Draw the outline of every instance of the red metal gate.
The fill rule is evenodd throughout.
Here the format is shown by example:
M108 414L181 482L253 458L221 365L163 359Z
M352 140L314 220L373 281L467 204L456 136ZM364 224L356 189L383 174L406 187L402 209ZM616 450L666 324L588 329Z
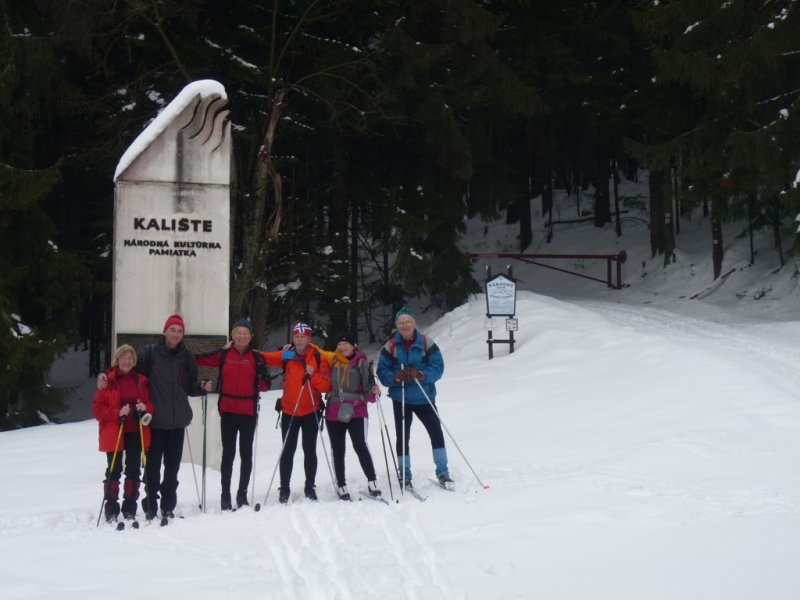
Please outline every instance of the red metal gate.
M622 285L621 276L621 266L627 259L625 251L621 251L618 255L569 254L535 254L513 253L466 253L469 258L491 259L504 258L513 258L531 264L551 269L606 284L611 289L621 289ZM559 259L574 260L578 259L595 260L605 260L607 267L606 271L607 275L605 280L551 265L537 262L537 259ZM612 269L612 263L616 265Z

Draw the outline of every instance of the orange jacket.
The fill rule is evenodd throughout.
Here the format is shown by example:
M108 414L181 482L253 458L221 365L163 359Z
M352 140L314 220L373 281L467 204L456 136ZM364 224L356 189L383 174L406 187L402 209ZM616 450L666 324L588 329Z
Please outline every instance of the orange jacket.
M283 368L284 372L283 377L283 393L281 401L282 412L289 415L304 416L322 408L322 394L329 391L331 386L330 377L330 370L326 361L321 357L317 346L310 344L304 356L298 355L292 359L284 361L282 357L283 351L261 352L268 366ZM308 380L310 386L306 384L306 365L311 365L314 369L314 373Z
M105 452L114 452L120 425L120 419L119 412L122 407L119 389L116 382L118 373L116 367L107 372L108 386L105 390L97 390L92 405L93 413L99 424L99 450ZM137 378L137 383L139 398L145 405L148 413L153 413L153 405L150 399L148 388L148 381L147 377L134 371L133 376ZM145 450L149 449L150 441L150 426L144 426L143 431ZM124 436L120 436L119 447L120 452L124 450ZM136 419L135 413L131 412L125 420Z

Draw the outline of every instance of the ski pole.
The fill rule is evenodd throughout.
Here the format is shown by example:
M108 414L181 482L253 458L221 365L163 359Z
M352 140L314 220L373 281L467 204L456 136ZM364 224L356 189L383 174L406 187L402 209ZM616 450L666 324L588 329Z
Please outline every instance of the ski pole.
M377 403L379 410L379 415L384 429L386 433L386 439L390 444L391 439L386 421L379 398ZM395 475L398 479L398 485L400 485L398 465L393 452L389 453L392 458L393 464L395 471ZM390 479L390 486L391 484L391 477Z
M120 416L120 424L116 440L115 448L110 465L107 471L106 480L104 486L104 492L98 517L96 527L99 527L100 521L108 492L111 475L115 465L125 421L125 415Z
M322 444L324 454L328 468L334 492L338 494L337 488L327 451L323 433L322 432L322 423L317 411L315 409L314 413L317 424L318 432L318 436ZM308 388L309 394L313 399L313 395L311 387L310 379L306 379L306 384Z
M401 438L402 440L403 464L401 467L403 470L402 479L398 474L401 490L401 495L404 495L405 489L406 479L405 475L410 457L409 456L408 449L406 445L406 428L405 405L405 379L403 379L401 392L402 412L401 424L402 424ZM404 366L401 362L401 373L404 369Z
M139 422L139 426L141 450L141 459L143 471L143 476L145 487L145 491L147 491L147 463L143 430L143 426L149 423L151 419L147 418L147 423L143 423L144 419L150 413L137 413ZM149 499L148 504L149 506Z
M188 451L189 449L190 460L192 467L192 471L198 500L198 504L199 508L202 508L202 503L196 475L195 466L190 438L191 437L187 434L185 438L187 443Z
M462 451L457 442L450 432L446 425L441 418L440 414L436 407L430 399L419 381L415 377L414 380L427 401L434 411L440 423L454 444L469 468L472 472L478 482L484 489L488 489L489 485L484 485Z
M303 390L303 386L301 386L287 427L286 433L283 437L280 452L273 471L265 498L263 503L266 504L276 474L285 448L286 442L291 431L291 429L296 412L298 409ZM257 513L260 510L261 504L255 504L254 509ZM308 378L307 374L305 377Z
M259 429L258 427L260 411L260 402L257 401L255 408L255 419L254 446L252 464L253 462L252 471L251 496L251 502L254 502L255 496L256 464L257 456L258 434Z
M378 407L379 418L381 425L380 430L383 450L387 475L387 480L389 484L390 492L390 496L393 502L394 501L392 479L389 468L387 455L386 440L388 437L388 430L386 427L382 409L380 402L380 391L376 400ZM384 436L384 429L386 429L386 439ZM397 472L397 467L395 462L395 472ZM393 463L394 461L394 456L392 453Z
M206 511L206 479L207 457L207 392L204 392L203 396L202 407L203 433L202 464L202 492L201 509L204 514Z

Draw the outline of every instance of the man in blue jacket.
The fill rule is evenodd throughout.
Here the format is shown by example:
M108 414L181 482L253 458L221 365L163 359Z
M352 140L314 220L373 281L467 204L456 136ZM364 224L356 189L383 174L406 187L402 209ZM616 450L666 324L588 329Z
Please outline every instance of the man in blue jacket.
M449 475L443 430L435 408L436 390L435 383L443 375L444 363L440 350L433 340L417 330L415 320L405 306L395 316L396 331L381 350L377 368L377 373L381 383L389 389L388 394L392 400L396 433L396 448L398 464L404 487L410 488L412 476L410 465L409 444L410 430L414 415L420 420L430 437L437 478L441 486L451 489L454 483Z

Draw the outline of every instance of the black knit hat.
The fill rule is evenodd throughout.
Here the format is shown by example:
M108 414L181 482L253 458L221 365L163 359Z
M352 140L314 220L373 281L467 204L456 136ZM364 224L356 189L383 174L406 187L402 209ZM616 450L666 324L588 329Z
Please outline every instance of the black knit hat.
M358 345L357 338L353 333L349 332L342 332L336 339L336 343L342 342L346 342L351 344L352 346L357 347Z
M248 329L252 336L253 332L253 326L250 320L246 317L242 317L235 322L231 330L231 334L232 332L239 327L242 327Z

